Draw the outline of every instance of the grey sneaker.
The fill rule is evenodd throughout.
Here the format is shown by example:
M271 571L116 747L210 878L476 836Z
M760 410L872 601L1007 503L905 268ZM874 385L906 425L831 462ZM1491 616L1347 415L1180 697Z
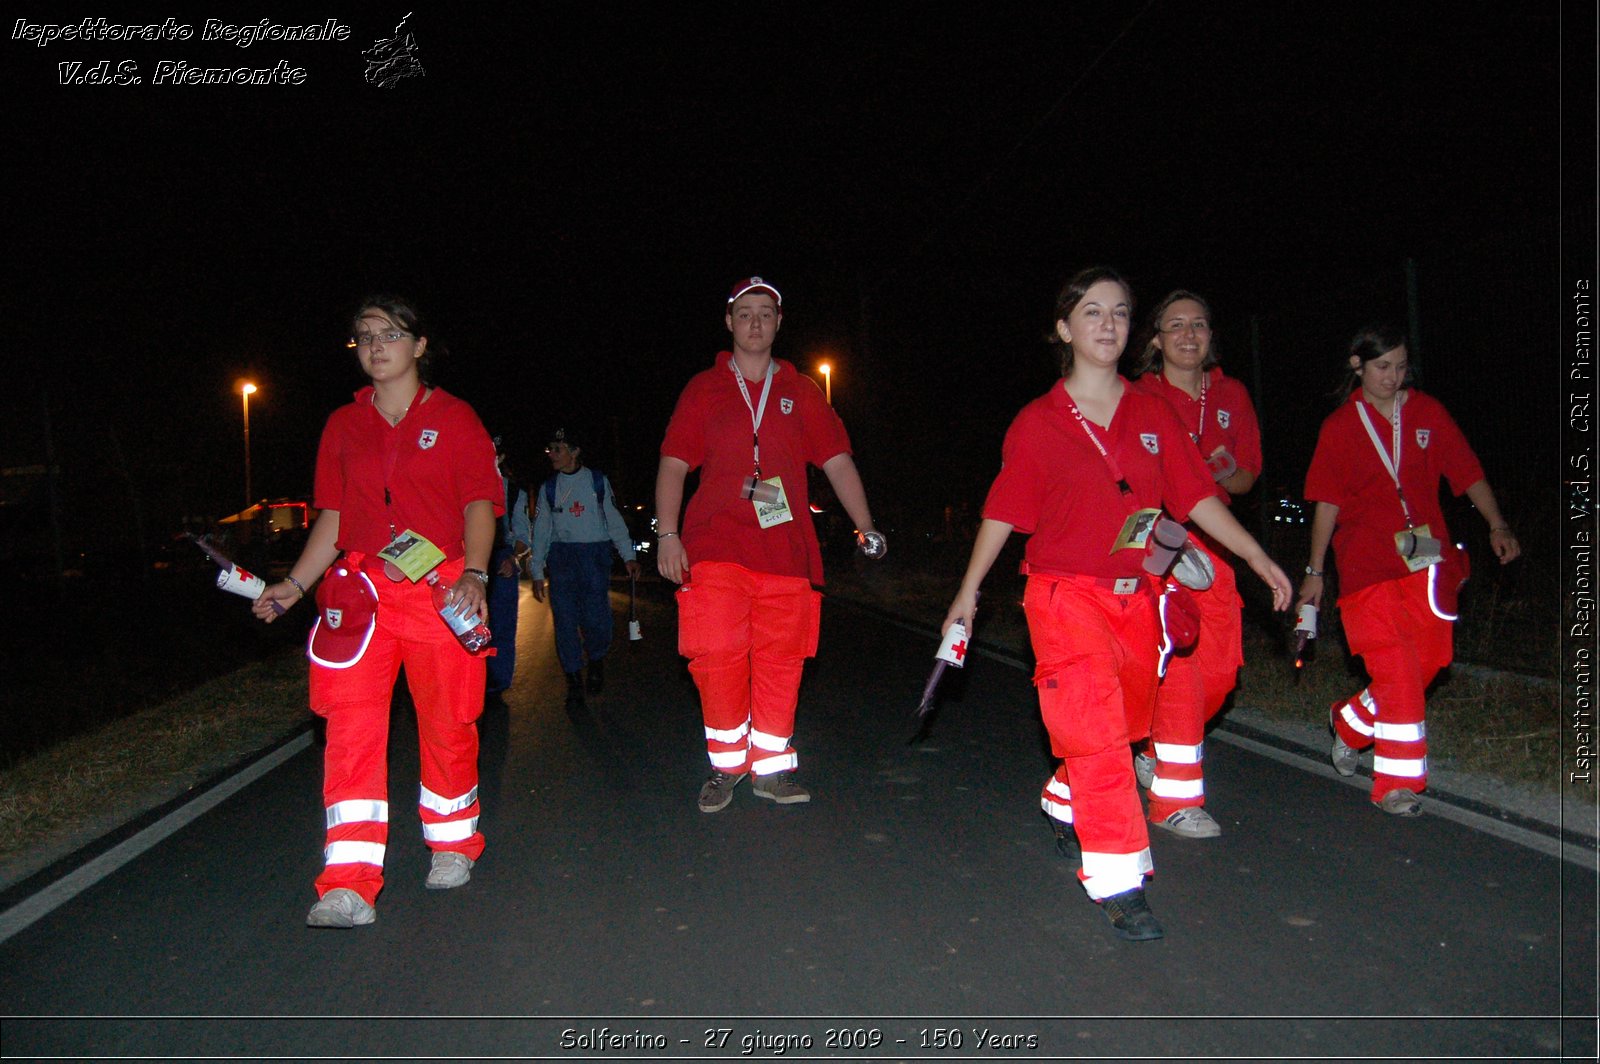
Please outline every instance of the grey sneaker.
M349 887L332 889L312 906L307 915L306 926L318 928L348 928L373 924L375 920L375 908Z
M1407 789L1390 790L1381 800L1374 803L1384 812L1392 815L1409 817L1420 815L1422 802L1417 794Z
M425 881L426 889L439 890L458 888L470 880L474 861L459 853L451 851L438 851L433 854L431 869Z
M1359 752L1344 743L1341 737L1335 732L1331 747L1331 760L1334 768L1342 776L1348 777L1354 775L1357 771L1359 759Z
M1156 759L1149 754L1140 752L1134 759L1134 770L1139 787L1148 791L1154 781L1156 769Z
M795 774L792 770L765 775L753 775L751 781L751 789L757 796L771 800L779 804L792 804L810 802L811 794L795 780Z
M698 807L702 813L714 813L722 810L731 802L735 788L745 777L746 773L730 774L715 769L699 789Z
M1175 834L1190 838L1207 838L1220 836L1222 832L1219 824L1202 807L1185 807L1176 811L1156 825Z

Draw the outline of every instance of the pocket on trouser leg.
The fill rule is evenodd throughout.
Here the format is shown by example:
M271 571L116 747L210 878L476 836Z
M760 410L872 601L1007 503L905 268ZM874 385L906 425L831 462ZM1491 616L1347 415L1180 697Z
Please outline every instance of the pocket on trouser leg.
M822 594L813 589L807 591L807 603L802 615L802 637L803 655L807 658L814 658L819 647Z
M692 659L703 656L711 651L708 633L710 625L706 616L705 598L690 585L684 585L674 595L678 609L678 649L681 656Z

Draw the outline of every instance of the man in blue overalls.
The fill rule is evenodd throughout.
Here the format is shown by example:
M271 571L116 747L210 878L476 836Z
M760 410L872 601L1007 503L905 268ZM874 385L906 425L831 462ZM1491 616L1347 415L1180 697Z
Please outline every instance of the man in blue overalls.
M613 623L608 594L612 548L621 556L631 579L640 573L632 541L608 481L599 471L583 467L580 444L572 431L558 428L546 450L555 472L537 493L530 568L534 598L544 602L547 575L558 657L567 680L569 700L581 700L584 688L583 669L587 658L587 691L598 694L604 686L604 658L611 644Z

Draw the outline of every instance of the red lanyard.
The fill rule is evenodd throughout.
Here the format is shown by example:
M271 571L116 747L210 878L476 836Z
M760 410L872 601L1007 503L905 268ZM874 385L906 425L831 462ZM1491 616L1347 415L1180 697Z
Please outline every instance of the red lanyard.
M398 423L391 426L376 405L375 391L371 397L371 404L375 413L382 417L385 428L393 434L389 441L384 463L384 487L383 496L392 540L399 536L392 513L392 494L390 485L398 460L401 447L401 439L398 429ZM419 387L401 419L402 423L419 402L424 401L429 391L427 387Z
M1128 501L1132 504L1132 489L1114 458L1103 445L1085 417L1081 413L1070 393L1066 393L1069 407L1072 413L1106 463L1120 491ZM1065 384L1062 389L1065 393Z

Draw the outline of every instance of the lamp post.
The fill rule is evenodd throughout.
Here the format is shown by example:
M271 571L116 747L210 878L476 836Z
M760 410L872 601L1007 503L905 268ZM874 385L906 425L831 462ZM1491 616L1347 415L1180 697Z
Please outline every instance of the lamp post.
M831 366L827 361L820 364L819 369L824 378L825 384L825 394L827 402L831 407Z
M240 385L243 407L243 428L245 467L245 483L246 505L247 510L254 502L252 484L249 418L249 400L251 395L257 391L256 385L245 380Z

